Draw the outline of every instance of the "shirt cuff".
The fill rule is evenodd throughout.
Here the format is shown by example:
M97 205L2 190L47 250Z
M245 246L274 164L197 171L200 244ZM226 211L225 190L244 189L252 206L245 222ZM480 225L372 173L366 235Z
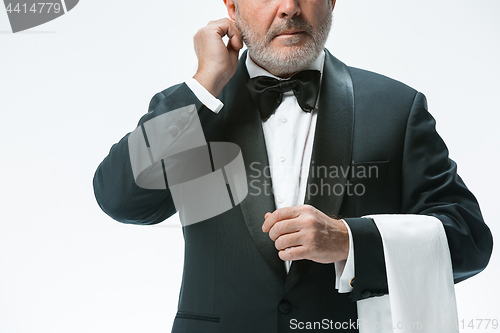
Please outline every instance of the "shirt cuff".
M351 292L353 288L350 283L355 275L354 256L354 252L353 239L351 231L347 223L343 219L342 221L348 229L349 239L349 251L347 260L343 260L335 263L336 279L336 283L335 287L339 293L346 293Z
M215 113L218 114L221 109L223 108L224 104L220 100L216 98L209 92L194 78L191 78L185 81L186 85L190 88L197 98L209 109Z

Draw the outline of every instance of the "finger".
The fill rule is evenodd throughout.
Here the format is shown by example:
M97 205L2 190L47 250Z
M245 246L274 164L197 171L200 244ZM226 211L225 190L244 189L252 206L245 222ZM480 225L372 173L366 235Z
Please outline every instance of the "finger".
M230 39L227 44L227 49L230 55L232 56L233 60L233 61L237 62L239 54L239 49L235 49L231 42L231 39Z
M238 36L233 36L229 41L229 42L233 48L233 49L238 50L242 49L243 47L243 41L241 36L237 37Z
M301 230L301 228L300 219L294 218L296 219L282 220L277 222L272 226L270 231L269 232L269 237L274 241L276 241L279 237L284 235L289 234L295 233Z
M302 235L297 232L295 233L283 235L277 238L275 242L275 246L277 250L281 251L286 249L303 245Z
M306 259L305 254L305 250L304 246L298 246L296 247L288 248L284 250L279 251L278 254L280 258L281 259L285 261L294 261L299 260Z
M242 36L239 30L233 21L229 21L229 25L227 31L227 35L230 40L229 40L228 44L231 44L234 50L239 50L243 47L243 43Z
M234 22L230 21L230 20L226 18L215 21L210 21L209 26L215 27L221 38L227 35L229 39L228 44L231 44L234 49L237 50L241 49L243 47L243 43L241 34Z
M274 211L271 215L266 218L263 224L262 229L264 232L269 232L273 226L273 225L279 221L286 219L290 219L298 217L300 214L298 210L294 207L284 207L286 208L281 208Z

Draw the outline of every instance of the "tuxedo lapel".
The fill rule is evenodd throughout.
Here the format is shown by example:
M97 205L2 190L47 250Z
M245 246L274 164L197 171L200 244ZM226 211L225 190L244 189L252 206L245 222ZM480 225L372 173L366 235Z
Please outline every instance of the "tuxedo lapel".
M306 194L305 203L313 206L330 216L336 216L339 212L345 190L351 163L354 125L354 97L352 81L349 70L346 65L337 59L326 50L325 64L314 140ZM333 173L335 169L340 172Z
M245 166L249 191L247 196L240 204L241 209L248 229L253 240L268 263L284 282L286 273L283 261L279 258L277 249L267 233L262 232L262 228L265 212L272 212L276 209L272 192L272 185L269 170L268 156L260 116L248 92L246 85L249 78L245 63L247 53L245 52L241 57L236 73L226 86L219 97L224 102L224 107L221 111L224 115L224 124L226 136L225 140L236 143L241 149Z
M346 187L347 179L351 164L354 120L354 98L352 81L349 70L346 65L334 57L325 49L326 54L322 80L316 127L306 192L305 204L311 205L330 216L338 215ZM307 270L312 262L307 260L293 262L285 284L285 289L289 289ZM339 172L334 177L330 177L331 167L338 168Z

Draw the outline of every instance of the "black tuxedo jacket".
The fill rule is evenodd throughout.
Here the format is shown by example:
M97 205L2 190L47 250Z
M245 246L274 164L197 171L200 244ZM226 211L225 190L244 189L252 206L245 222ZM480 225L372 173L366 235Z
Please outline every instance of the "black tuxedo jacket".
M245 65L246 53L242 56L236 73L219 96L225 106L218 115L207 109L184 83L167 89L152 98L148 113L141 118L140 124L166 112L191 104L196 105L207 142L222 141L237 143L242 151L249 184L249 194L241 204L218 216L183 228L185 243L185 263L177 313L172 332L225 332L230 333L291 332L298 322L319 322L324 326L357 320L356 301L388 293L382 244L379 232L372 220L360 217L369 214L416 214L433 215L443 222L451 253L455 282L463 280L481 271L487 265L492 249L491 233L483 221L477 202L457 174L455 163L448 158L447 148L435 130L435 122L428 112L424 95L401 83L377 74L346 66L326 51L326 55L308 187L315 190L307 194L305 202L329 215L343 217L350 226L354 240L355 270L354 290L350 293L340 295L335 289L335 264L321 264L305 260L294 262L288 275L270 237L261 231L265 213L275 211L272 193L264 191L263 184L271 181L263 171L269 164L259 115L245 85L249 78ZM176 212L169 190L149 190L137 187L133 178L126 136L114 146L94 174L95 195L100 206L109 216L123 223L152 224L162 222ZM372 170L372 175L362 174L362 170ZM351 325L347 331L358 331Z

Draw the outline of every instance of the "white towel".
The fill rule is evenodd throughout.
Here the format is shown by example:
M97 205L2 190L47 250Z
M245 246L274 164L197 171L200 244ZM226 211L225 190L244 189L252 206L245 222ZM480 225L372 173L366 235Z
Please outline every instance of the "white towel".
M420 215L375 215L365 216L374 220L382 237L386 265L389 294L382 297L375 297L363 300L357 302L360 333L383 332L434 332L445 333L458 332L458 320L451 261L446 235L442 224L436 217Z

